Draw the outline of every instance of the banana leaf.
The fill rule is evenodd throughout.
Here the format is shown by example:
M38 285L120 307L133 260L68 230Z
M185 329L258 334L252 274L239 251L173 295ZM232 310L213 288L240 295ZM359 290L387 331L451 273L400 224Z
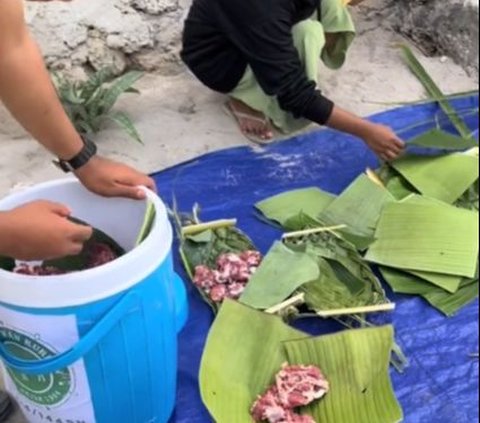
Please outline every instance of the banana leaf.
M218 423L242 423L253 422L249 412L250 408L258 395L262 394L270 385L274 376L286 359L281 343L286 340L302 338L307 335L288 326L279 318L249 308L231 300L226 300L223 304L217 317L214 322L210 331L202 358L199 378L200 388L202 399L214 420Z
M276 242L270 251L265 257L261 265L251 278L242 295L240 301L244 304L257 309L266 309L279 304L285 300L301 286L318 278L320 274L318 263L307 254L302 252L296 252L289 249L280 242Z
M317 338L309 338L307 334L297 331L284 324L280 318L256 311L228 299L223 305L209 333L200 368L200 388L202 399L216 423L254 423L249 411L253 403L272 383L275 375L283 363L289 361L293 364L314 364L323 370L332 387L327 397L315 403L308 411L321 423L395 423L401 420L401 410L395 399L388 375L388 363L393 341L393 331L391 327L374 329L345 331L340 334Z
M373 295L373 290L372 285L355 277L346 269L337 262L317 258L320 270L320 276L317 280L303 285L299 290L305 294L305 303L309 309L317 313L321 312L369 305L373 305L376 299Z
M479 211L479 181L477 178L477 181L456 201L455 205L458 207L474 211Z
M443 150L465 150L479 145L474 139L468 138L464 138L450 134L440 129L433 129L409 141L408 145L438 149Z
M347 225L347 229L341 232L351 232L355 235L373 238L375 230L381 211L386 204L395 201L393 197L386 189L379 186L375 183L367 176L362 174L320 214L319 220L328 225L336 225L343 224Z
M314 187L290 191L268 198L256 204L256 208L266 217L271 220L275 221L284 226L287 221L293 217L303 214L315 219L322 211L326 207L334 200L335 196L331 194Z
M479 158L463 154L455 153L437 157L415 156L407 156L392 163L392 166L414 187L422 194L445 202L451 204L460 198L479 177Z
M179 239L180 245L179 252L184 267L190 279L193 280L196 267L200 265L204 265L212 269L217 268L217 260L220 255L227 253L240 253L249 250L258 250L248 236L235 226L236 221L221 221L206 223L201 223L198 217L199 207L195 206L193 215L180 214L175 209L171 213L175 223L177 235ZM216 315L220 305L212 301L201 288L195 287L203 299L210 307ZM189 234L185 234L182 230L186 227L190 228ZM199 228L198 232L195 228Z
M286 231L299 231L309 229L317 228L322 226L322 223L310 216L302 212L296 215L291 217L284 222L282 226Z
M478 213L473 212L442 204L420 204L409 202L387 204L385 207L379 222L375 236L376 240L369 249L366 255L366 259L371 262L399 269L464 276L471 278L475 275L479 244L478 235Z
M386 185L387 189L394 198L398 200L401 200L413 194L417 193L416 189L407 182L403 177L399 175L400 176L394 176L390 179Z
M394 341L394 331L392 325L376 328L349 330L336 334L313 338L307 338L296 340L290 340L283 343L290 364L312 364L321 368L332 386L330 393L326 395L324 399L305 408L305 414L312 415L316 422L329 423L397 423L403 421L403 412L395 396L389 374L389 362Z
M152 202L148 202L142 226L140 230L137 238L136 245L139 245L147 238L151 231L155 222L156 216L156 211Z
M462 138L470 139L470 131L465 123L457 113L446 97L415 56L410 48L405 45L399 46L402 50L404 58L411 71L414 73L425 88L431 98L438 102L440 106L447 116L448 116Z
M118 258L126 253L126 252L117 242L104 232L94 227L92 236L84 245L84 247L81 253L75 256L70 256L58 259L44 261L43 266L53 267L68 272L85 270L89 257L89 251L91 250L91 246L95 244L104 244L108 245ZM82 225L88 225L87 223L79 219L71 217L69 219L74 223Z
M381 267L380 271L386 282L390 285L394 292L403 294L416 295L420 295L434 307L449 317L455 315L457 312L477 298L479 294L479 284L478 275L473 279L463 279L458 290L455 294L451 294L440 288L436 287L429 283L416 277L394 269Z
M438 274L440 273L422 272L411 271L407 272L434 285L441 288L449 293L453 293L457 292L463 279L461 276L450 275Z

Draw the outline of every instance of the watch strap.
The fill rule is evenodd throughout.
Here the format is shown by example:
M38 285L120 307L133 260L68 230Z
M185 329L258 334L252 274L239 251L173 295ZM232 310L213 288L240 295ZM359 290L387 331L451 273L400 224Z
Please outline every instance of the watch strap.
M82 149L76 156L69 160L54 160L54 164L66 173L75 171L87 164L90 159L97 154L97 148L96 144L86 138L82 138L84 145Z

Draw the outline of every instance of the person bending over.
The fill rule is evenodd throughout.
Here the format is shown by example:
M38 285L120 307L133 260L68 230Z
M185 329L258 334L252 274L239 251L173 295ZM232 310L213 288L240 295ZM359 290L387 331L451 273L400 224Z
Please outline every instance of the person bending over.
M201 82L211 89L229 96L228 109L237 119L243 133L253 141L265 143L273 137L273 126L285 133L290 133L301 129L314 122L360 137L383 161L393 160L403 152L404 144L390 128L370 122L340 108L322 94L317 88L320 59L328 68L337 69L343 65L347 51L355 36L355 28L344 0L194 0L185 23L181 56L186 65ZM350 5L360 4L363 0L351 0Z

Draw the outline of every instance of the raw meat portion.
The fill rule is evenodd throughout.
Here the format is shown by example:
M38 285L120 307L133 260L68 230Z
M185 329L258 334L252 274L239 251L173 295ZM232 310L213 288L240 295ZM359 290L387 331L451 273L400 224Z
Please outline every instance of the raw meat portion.
M192 282L212 299L211 300L217 303L221 303L225 298L238 299L243 292L249 280L260 264L262 259L261 253L255 251L246 251L240 254L231 253L223 254L219 256L216 263L217 269L211 269L204 265L200 265L195 268L195 274Z
M276 377L276 384L278 391L280 400L285 407L289 408L295 408L307 405L314 401L323 397L329 391L329 384L318 367L310 366L292 366L284 365Z
M106 264L118 258L117 254L112 249L109 245L101 243L94 243L89 245L89 249L86 252L87 261L86 265L86 269L93 268ZM59 269L52 266L38 265L32 265L28 263L20 263L13 271L14 273L32 276L48 276L68 274L72 272Z
M220 284L215 286L210 290L210 297L212 301L217 302L222 302L228 295L228 290L226 286L227 285Z
M270 423L278 423L285 422L287 418L287 411L280 402L276 386L273 386L253 404L251 411L252 416L255 421L267 421Z
M87 251L88 262L87 264L88 268L95 268L113 261L119 256L115 253L109 245L102 243L93 243Z
M296 414L294 410L299 407L307 405L323 397L329 390L329 384L319 368L312 366L292 365L284 364L275 379L275 384L256 400L251 409L251 414L256 422L281 423L316 423L314 419L310 416Z

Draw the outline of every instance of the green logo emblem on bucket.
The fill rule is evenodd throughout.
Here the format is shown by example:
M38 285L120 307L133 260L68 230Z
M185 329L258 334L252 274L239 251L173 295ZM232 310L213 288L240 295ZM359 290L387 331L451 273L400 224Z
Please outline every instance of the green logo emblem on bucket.
M44 406L53 406L61 404L70 396L73 379L69 369L63 369L54 373L43 375L28 375L12 369L7 368L9 375L20 393L34 403ZM30 361L45 359L56 356L54 351L39 340L13 330L2 327L0 327L0 338L8 351L17 358Z

